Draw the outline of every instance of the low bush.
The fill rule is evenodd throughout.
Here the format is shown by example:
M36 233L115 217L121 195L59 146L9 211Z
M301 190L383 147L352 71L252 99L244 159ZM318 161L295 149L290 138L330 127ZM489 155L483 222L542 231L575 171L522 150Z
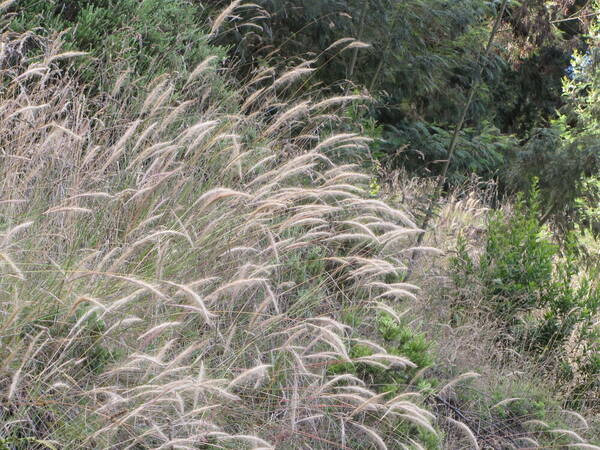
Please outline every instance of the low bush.
M79 74L80 79L95 86L105 84L114 82L113 77L125 70L132 71L136 78L141 77L141 86L163 73L189 72L201 61L210 56L217 60L225 58L225 51L209 44L210 37L205 23L200 21L200 10L188 0L131 0L53 1L27 0L19 3L16 15L10 22L10 28L19 33L35 30L39 32L59 32L63 34L65 49L91 52L91 59L85 63L83 72Z
M562 246L553 242L546 227L541 224L539 218L541 207L538 187L535 180L528 199L518 196L513 213L494 212L489 220L484 250L478 258L470 257L465 239L459 241L457 254L452 261L454 282L463 301L457 301L457 308L463 307L470 301L466 298L474 294L482 297L477 311L500 324L503 334L499 339L504 345L529 354L538 359L558 357L561 362L561 375L576 383L581 383L586 386L600 374L597 362L598 340L598 327L594 321L600 309L600 287L598 283L598 267L585 268L578 260L576 237L572 234L568 235Z

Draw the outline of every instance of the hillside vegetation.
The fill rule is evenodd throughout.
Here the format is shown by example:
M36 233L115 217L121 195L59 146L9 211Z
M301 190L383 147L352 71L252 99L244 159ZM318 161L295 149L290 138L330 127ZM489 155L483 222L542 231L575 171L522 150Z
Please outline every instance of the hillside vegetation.
M443 449L600 448L600 124L598 120L600 3L571 0L555 2L287 0L254 3L186 0L7 0L0 5L0 449Z

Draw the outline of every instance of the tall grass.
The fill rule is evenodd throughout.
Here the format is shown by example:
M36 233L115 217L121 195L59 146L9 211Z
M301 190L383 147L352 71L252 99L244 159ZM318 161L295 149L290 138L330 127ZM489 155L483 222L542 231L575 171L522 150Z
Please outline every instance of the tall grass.
M541 357L528 353L523 335L501 342L507 334L502 325L503 316L486 306L490 299L480 285L468 279L467 271L457 274L454 264L461 256L461 248L468 248L468 255L478 262L486 249L486 242L490 232L489 219L500 212L510 217L515 214L515 201L498 197L496 186L474 178L462 186L451 189L440 204L431 229L427 231L423 245L440 249L444 255L421 255L409 281L420 286L419 295L412 302L409 318L414 320L415 327L436 344L436 367L428 372L442 379L454 378L458 382L469 371L482 375L465 383L449 383L446 388L436 389L437 405L432 408L439 420L438 425L443 431L443 448L475 448L473 433L480 448L597 448L599 434L597 391L585 366L576 366L575 377L567 377L564 361L575 361L580 350L572 345L550 349ZM403 204L414 212L433 189L433 181L415 177L403 171L388 174L382 196L392 204Z
M416 229L405 213L368 197L368 179L356 166L335 164L332 153L364 149L367 141L354 134L322 135L335 120L340 98L329 103L281 101L277 92L307 73L307 66L269 79L258 73L252 92L230 86L226 103L222 94L211 96L217 74L209 62L202 63L183 84L169 74L155 80L142 102L130 93L125 73L111 91L90 97L68 69L68 61L82 55L62 52L59 40L38 40L39 56L27 57L22 49L25 36L15 36L3 46L0 140L0 260L0 444L17 448L384 448L419 447L414 435L393 432L404 422L434 433L431 415L406 393L391 399L377 393L353 374L330 374L330 364L353 361L348 350L356 336L339 319L344 307L364 310L366 329L378 309L392 310L382 302L405 294L398 282L403 270L402 255ZM361 364L400 370L413 364L373 343L376 354L359 358ZM243 105L244 114L230 114L235 104Z

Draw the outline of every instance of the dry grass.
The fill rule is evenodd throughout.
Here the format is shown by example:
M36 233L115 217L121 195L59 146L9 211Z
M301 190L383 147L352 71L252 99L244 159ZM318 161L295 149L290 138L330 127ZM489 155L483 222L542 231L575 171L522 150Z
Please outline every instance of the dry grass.
M206 448L419 449L427 445L418 439L444 431L444 448L499 448L537 446L540 433L571 442L575 448L595 448L581 442L590 422L578 413L560 411L573 425L567 430L522 417L518 427L483 423L478 416L461 414L456 395L472 379L479 391L497 383L507 394L482 406L492 411L518 401L502 379L520 386L531 371L518 374L519 358L493 352L493 322L451 327L444 289L448 286L447 258L461 232L475 243L482 238L489 199L494 191L467 188L449 197L419 250L413 248L419 221L415 214L430 188L429 181L393 175L383 201L368 194L371 175L335 155L368 150L369 140L347 130L336 131L344 104L370 100L367 95L292 98L292 88L315 71L309 60L281 72L266 66L241 87L225 84L211 56L186 75L164 74L152 82L141 100L125 69L108 90L92 97L78 82L70 62L83 54L63 51L59 37L45 40L31 34L4 38L0 68L0 448L130 448L183 449ZM353 373L339 373L341 361L397 372L415 367L408 358L390 353L374 337L380 311L400 322L408 317L438 343L438 367L418 372L409 386L392 398ZM435 370L443 385L424 399L413 383L427 370ZM254 6L235 1L213 21L211 33L216 35L240 9ZM342 321L342 311L359 312L362 322L353 330ZM408 283L405 278L407 259L417 253L420 262ZM351 349L356 343L374 350L372 355L353 358ZM345 50L365 45L349 38L331 45ZM27 41L35 41L42 54L26 57Z
M0 137L0 213L2 269L0 307L0 440L20 446L74 448L283 448L397 448L409 444L411 437L384 433L405 421L432 431L431 414L407 400L387 400L351 374L331 376L326 368L334 362L350 361L348 327L338 321L342 304L374 311L385 307L384 298L412 295L409 288L386 283L386 276L401 271L403 240L415 226L403 212L365 197L364 177L355 166L338 166L327 155L339 146L365 147L365 139L349 134L319 138L328 116L313 116L313 106L322 111L343 101L288 104L272 117L261 113L278 102L276 90L302 73L281 74L250 116L228 114L207 95L194 101L197 92L210 92L212 73L207 61L192 72L184 86L168 76L156 81L139 107L121 86L126 75L117 80L111 96L90 99L64 68L65 55L57 42L44 42L44 54L31 60L21 56L3 67ZM299 276L294 258L303 264L308 250L319 250L323 269L316 279ZM388 354L380 346L375 355L361 358L360 363L399 368L413 365L405 358ZM18 36L5 45L18 55ZM213 24L216 30L228 11ZM247 96L239 90L230 99Z
M487 221L493 205L507 212L512 208L509 201L498 202L494 184L481 184L479 180L473 179L454 189L442 200L423 241L423 246L436 247L442 255L419 255L409 282L420 286L419 294L413 300L409 318L416 329L422 331L436 346L436 367L428 369L428 373L447 381L444 387L436 390L433 409L444 433L444 448L538 448L595 447L590 444L582 444L586 439L595 442L600 435L600 422L597 411L597 402L592 400L587 403L593 407L575 413L564 399L569 399L569 388L557 373L560 369L553 359L535 361L518 351L518 342L513 347L498 345L498 336L505 333L494 314L485 314L481 303L486 298L479 285L465 286L465 292L458 292L451 278L450 260L456 253L458 237L466 239L470 253L474 256L485 247ZM403 205L414 212L434 188L434 181L413 177L402 171L386 174L383 195L391 205ZM569 430L554 429L548 424L536 428L536 414L543 414L555 424L562 423ZM460 379L472 371L481 376L466 384ZM505 411L518 411L509 415Z

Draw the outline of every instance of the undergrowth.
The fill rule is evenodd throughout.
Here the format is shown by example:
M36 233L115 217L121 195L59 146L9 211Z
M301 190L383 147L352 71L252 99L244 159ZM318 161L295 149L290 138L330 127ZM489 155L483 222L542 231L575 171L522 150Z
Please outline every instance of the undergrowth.
M14 55L13 63L3 67L2 140L2 280L0 368L0 439L8 447L107 448L247 448L296 447L308 442L314 448L327 448L334 443L353 448L416 445L422 428L434 434L431 412L402 396L409 392L417 398L419 389L398 389L394 395L383 399L368 382L349 372L330 373L329 366L358 359L364 367L390 368L401 373L414 365L403 352L385 350L367 338L360 340L378 349L377 354L356 356L352 350L357 337L339 320L341 303L375 313L394 292L385 277L401 273L403 264L396 251L406 245L404 230L415 227L404 212L368 197L368 177L353 165L336 163L328 156L344 148L361 152L368 141L353 133L334 134L331 120L344 97L324 102L280 100L277 89L298 79L295 73L284 73L252 96L233 84L227 88L243 101L237 114L211 94L215 76L206 60L188 74L164 75L153 81L143 102L131 102L127 89L120 89L118 75L111 96L96 96L72 76L77 67L67 63L81 54L62 51L59 41L36 36L40 48L31 57L21 50L24 36L15 36L4 49ZM258 72L247 84L252 87L264 75ZM272 104L278 104L278 113L265 115Z
M386 198L386 186L373 171L382 167L370 158L383 151L383 129L363 112L371 99L359 89L334 97L307 88L314 61L288 59L273 68L264 60L241 82L239 69L227 66L225 49L213 45L224 22L239 20L238 10L263 9L236 1L208 22L193 1L171 0L65 2L25 0L3 25L0 81L0 448L323 448L500 448L535 443L593 448L578 433L584 416L569 416L545 390L517 400L513 394L530 389L526 382L479 376L465 365L448 364L438 332L467 324L469 315L497 315L499 335L486 349L518 349L528 363L559 356L564 363L558 376L567 381L572 407L586 408L598 369L595 322L599 305L595 272L578 273L574 246L561 254L536 217L536 200L520 200L512 215L497 214L488 223L483 254L472 256L460 238L458 256L443 268L455 274L451 326L442 326L434 317L416 313L443 277L438 274L407 280L410 255L440 255L439 244L414 249L421 198L417 196L421 180L397 190L396 199ZM439 232L449 246L457 237L454 225L469 216L455 203L451 212L438 218ZM510 143L491 139L473 144L496 158L496 149ZM543 420L544 433L531 429Z

